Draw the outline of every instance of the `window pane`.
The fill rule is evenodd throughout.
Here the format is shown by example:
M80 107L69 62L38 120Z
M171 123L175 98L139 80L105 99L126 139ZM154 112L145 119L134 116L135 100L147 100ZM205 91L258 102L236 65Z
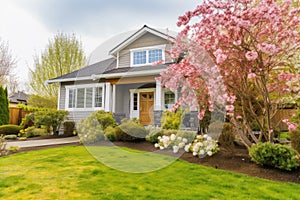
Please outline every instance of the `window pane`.
M169 91L167 93L166 91L164 95L165 103L165 108L167 109L171 109L172 107L175 103L175 94L173 92Z
M158 61L162 60L162 49L156 49L154 50L149 50L149 63L157 62Z
M84 107L88 108L91 108L92 107L93 95L93 88L86 88L86 106Z
M75 102L76 90L74 89L70 89L69 92L69 97L68 108L74 108L75 106Z
M102 87L96 87L95 90L95 107L102 107Z
M143 51L139 52L134 52L133 55L133 64L135 65L142 64L146 64L146 51Z
M77 108L84 108L84 104L85 98L84 100L85 94L85 88L79 88L81 89L77 89Z
M132 94L134 95L133 98L133 110L139 110L137 109L138 107L138 94L136 93Z

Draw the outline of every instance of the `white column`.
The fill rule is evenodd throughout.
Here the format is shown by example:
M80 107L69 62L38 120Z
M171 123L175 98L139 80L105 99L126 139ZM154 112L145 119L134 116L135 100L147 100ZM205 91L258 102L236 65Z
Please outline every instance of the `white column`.
M115 113L116 105L116 86L114 83L112 86L112 112Z
M110 112L111 96L111 84L108 82L106 82L105 87L105 105L104 103L105 107L105 112Z
M154 110L160 111L158 110L163 110L162 107L162 90L161 83L160 81L156 81L156 90L155 101L155 105Z

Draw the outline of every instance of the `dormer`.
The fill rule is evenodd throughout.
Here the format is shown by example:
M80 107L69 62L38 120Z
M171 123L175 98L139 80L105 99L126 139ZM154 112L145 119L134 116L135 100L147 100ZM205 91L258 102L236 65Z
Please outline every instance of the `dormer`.
M110 55L114 56L117 60L117 68L128 67L137 67L151 65L156 62L162 61L167 63L171 61L170 57L166 54L166 50L168 50L171 48L171 44L174 39L174 33L170 34L165 30L160 30L151 28L145 25L144 26L119 44L110 51Z

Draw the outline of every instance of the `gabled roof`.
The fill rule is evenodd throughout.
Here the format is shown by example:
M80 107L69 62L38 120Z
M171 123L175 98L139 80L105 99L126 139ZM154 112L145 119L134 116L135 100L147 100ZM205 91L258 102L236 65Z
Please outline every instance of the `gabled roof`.
M70 73L57 77L53 79L48 80L47 83L62 82L74 81L79 80L90 80L92 75L98 75L103 73L108 70L110 70L116 67L116 59L114 58L111 58L104 60L85 67Z
M9 99L11 103L27 102L27 100L29 97L29 95L21 91L16 92L18 93L14 93L9 96Z
M151 28L146 25L144 25L144 26L129 37L112 49L110 50L109 54L114 55L114 54L127 46L146 33L148 32L165 39L168 40L172 40L176 37L175 36L174 32L168 32L152 28Z

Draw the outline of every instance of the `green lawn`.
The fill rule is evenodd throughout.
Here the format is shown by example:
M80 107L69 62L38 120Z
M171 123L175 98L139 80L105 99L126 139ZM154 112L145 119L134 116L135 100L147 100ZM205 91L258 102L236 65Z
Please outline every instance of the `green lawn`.
M0 158L0 199L102 199L244 199L298 199L300 192L300 185L288 183L281 183L250 177L243 175L231 173L181 161L175 161L170 165L162 169L147 173L128 173L115 170L103 165L88 152L85 147L80 146L72 147L65 147L20 153ZM134 165L134 161L123 153L119 154L117 148L111 147L94 147L92 151L102 152L102 157L115 157L119 156L121 160L127 160ZM152 158L162 163L170 161L170 157L158 155L147 154L148 160L145 166L152 165L148 161ZM138 163L143 163L140 157L137 155ZM145 153L133 151L127 151L131 153L135 152L140 155Z

